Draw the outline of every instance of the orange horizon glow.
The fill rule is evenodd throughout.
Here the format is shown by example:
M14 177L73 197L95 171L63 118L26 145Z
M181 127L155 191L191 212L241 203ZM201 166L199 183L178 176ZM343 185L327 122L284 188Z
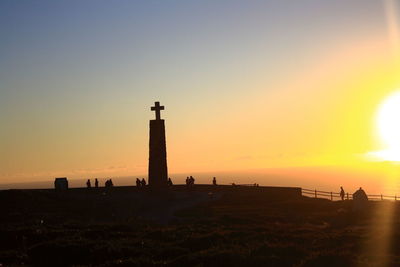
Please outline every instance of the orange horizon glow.
M398 57L398 20L393 1L379 3L380 11L374 11L382 21L371 21L371 16L355 13L365 20L358 25L339 19L321 22L323 26L314 28L315 21L308 21L307 11L301 10L289 17L285 7L276 6L281 12L277 20L279 27L266 20L269 8L249 8L249 14L238 12L237 16L219 11L226 16L224 21L218 16L209 18L214 24L199 23L208 12L200 13L194 22L180 14L160 12L169 18L164 21L148 21L147 17L137 19L150 24L152 31L133 26L144 38L137 41L130 29L124 28L126 21L116 18L105 20L99 35L92 31L95 27L83 18L81 32L68 28L72 37L66 41L66 48L53 37L36 40L37 44L46 45L48 54L53 50L53 56L34 58L36 49L28 53L36 64L16 64L15 75L4 76L5 100L6 114L0 154L0 183L53 179L56 175L74 178L142 175L147 173L148 147L148 120L153 118L150 108L154 101L161 101L166 108L162 115L166 122L168 168L170 173L214 172L303 167L336 166L340 169L368 170L367 166L376 162L400 160L400 153L389 149L383 141L376 123L376 115L382 107L382 103L400 87L400 75ZM107 29L110 20L119 25L118 31ZM385 175L387 166L377 164L376 169ZM323 183L320 174L309 172L312 178ZM338 16L352 19L354 15L348 16L338 9ZM198 33L195 40L184 37L194 32ZM175 22L168 28L161 27L171 21ZM22 65L35 67L25 70ZM49 26L48 32L54 33L54 29ZM292 22L293 16L301 16ZM36 25L38 31L44 25Z

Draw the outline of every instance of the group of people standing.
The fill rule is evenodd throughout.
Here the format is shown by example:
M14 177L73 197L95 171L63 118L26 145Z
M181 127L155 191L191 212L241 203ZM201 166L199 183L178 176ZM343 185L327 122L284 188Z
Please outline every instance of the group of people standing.
M147 184L145 179L144 178L140 179L141 178L136 178L136 186L139 187L145 187ZM195 183L195 180L193 176L188 176L186 179L186 185L190 187L191 185L192 187ZM108 179L107 181L106 179L105 186L106 188L113 187L114 185L112 179ZM91 181L89 178L86 183L86 187L89 188L93 187L92 186ZM97 188L99 187L99 182L97 178L95 178L94 187ZM173 183L170 177L169 177L167 181L168 186L173 186ZM213 185L217 185L216 177L213 177L212 183Z
M113 184L112 179L110 179L105 182L105 187L113 187ZM86 183L86 187L89 188L93 187L91 185L91 181L89 178ZM97 178L95 178L94 187L97 188L99 187L99 182Z
M194 185L195 183L195 178L194 180L193 176L190 176L186 178L186 185L189 187Z
M136 178L136 186L139 187L145 187L146 185L146 180L144 178L140 179L141 178Z
M86 183L87 187L87 188L91 188L91 182L89 178ZM95 178L95 188L98 188L99 187L99 183L97 178Z
M115 186L114 185L112 179L110 179L105 182L105 187L108 188Z

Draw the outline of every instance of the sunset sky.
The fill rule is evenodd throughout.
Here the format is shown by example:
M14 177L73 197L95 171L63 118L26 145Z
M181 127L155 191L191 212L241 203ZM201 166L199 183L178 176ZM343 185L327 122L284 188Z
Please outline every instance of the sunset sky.
M380 134L378 118L384 102L400 88L398 7L394 1L362 0L319 1L313 0L239 1L11 1L0 1L0 183L34 180L50 180L60 175L75 178L117 176L132 176L147 173L149 120L155 118L150 108L156 100L166 107L161 116L166 120L168 164L169 173L237 171L271 168L330 166L362 166L389 159L376 152L390 148Z

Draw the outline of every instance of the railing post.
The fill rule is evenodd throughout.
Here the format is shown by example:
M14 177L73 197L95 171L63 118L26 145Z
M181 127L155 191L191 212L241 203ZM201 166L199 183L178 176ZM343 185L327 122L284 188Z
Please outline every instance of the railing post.
M333 196L332 192L330 192L331 200L332 202L333 200Z
M383 200L383 195L381 193L381 200Z
M347 200L349 200L349 195L350 194L346 193L347 197Z
M317 198L317 190L315 188L315 198Z

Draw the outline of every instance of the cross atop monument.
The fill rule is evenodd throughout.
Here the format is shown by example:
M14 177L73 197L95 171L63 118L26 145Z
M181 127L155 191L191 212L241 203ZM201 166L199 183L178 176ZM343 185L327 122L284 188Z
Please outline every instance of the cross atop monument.
M164 110L164 106L160 106L160 102L155 102L155 106L150 108L152 109L150 110L155 111L156 115L156 120L160 120L160 111L163 110Z

